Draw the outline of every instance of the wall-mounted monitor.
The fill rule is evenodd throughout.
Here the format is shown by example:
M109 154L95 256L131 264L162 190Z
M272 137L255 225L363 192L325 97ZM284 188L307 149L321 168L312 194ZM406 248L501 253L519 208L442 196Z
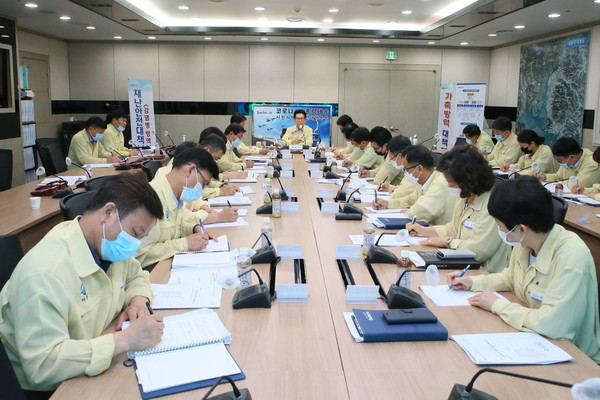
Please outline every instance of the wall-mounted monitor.
M0 113L15 113L15 94L13 68L13 59L12 46L8 45L0 44Z

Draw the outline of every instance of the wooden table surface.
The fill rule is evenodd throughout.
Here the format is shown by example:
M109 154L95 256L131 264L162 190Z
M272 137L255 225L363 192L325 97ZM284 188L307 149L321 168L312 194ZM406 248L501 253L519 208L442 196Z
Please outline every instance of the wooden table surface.
M300 213L284 213L282 219L274 219L274 244L303 244L310 295L308 303L286 303L275 301L271 309L232 310L230 302L235 291L224 290L221 309L216 310L226 327L232 332L233 342L227 347L248 377L237 386L249 388L255 399L378 399L386 397L428 399L446 398L455 383L466 384L479 369L453 341L437 342L355 343L341 314L354 308L386 309L385 304L351 305L345 303L345 289L335 261L335 245L351 243L348 234L361 234L365 221L334 221L334 214L321 214L315 198L317 189L332 187L337 192L337 186L321 184L307 176L306 163L297 154L292 161L281 161L285 163L293 162L296 175L295 179L281 179L286 188L293 188L300 203ZM95 377L82 377L68 380L59 387L52 399L84 398L89 399L140 398L133 370L122 366L124 355L115 357L109 370ZM506 332L516 331L494 314L472 307L437 307L424 296L428 306L452 334ZM499 367L511 371L573 383L600 376L600 367L568 341L553 341L576 359L572 362L546 366ZM476 387L504 399L563 399L571 397L567 389L495 375L487 374L478 379ZM246 218L250 226L231 229L214 229L217 234L227 233L232 248L250 246L259 234L263 216L254 214L255 208L263 203L259 184L250 184L258 194L248 196L254 201ZM397 272L395 265L374 265L385 291L396 280ZM357 284L372 284L372 280L361 260L350 260L350 265ZM277 283L293 283L292 261L284 260L278 266ZM170 273L170 260L158 264L151 274L152 282L166 283ZM176 399L198 399L205 393L206 388L165 397ZM424 274L412 273L412 289L424 282ZM268 279L267 266L257 266L264 280ZM224 385L215 392L229 391ZM157 311L164 315L179 311ZM391 248L398 255L400 248ZM514 296L505 294L512 301Z

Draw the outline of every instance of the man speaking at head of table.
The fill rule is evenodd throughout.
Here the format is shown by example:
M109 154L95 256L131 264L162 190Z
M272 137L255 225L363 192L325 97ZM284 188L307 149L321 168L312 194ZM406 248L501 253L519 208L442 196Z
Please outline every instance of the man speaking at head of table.
M283 144L284 146L295 145L312 145L313 139L313 129L306 125L306 112L303 110L296 110L294 113L294 120L295 124L287 129L282 139Z

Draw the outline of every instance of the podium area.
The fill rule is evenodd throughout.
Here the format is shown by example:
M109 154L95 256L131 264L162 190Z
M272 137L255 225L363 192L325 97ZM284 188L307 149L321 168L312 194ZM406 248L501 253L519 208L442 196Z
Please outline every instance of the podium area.
M270 309L233 309L230 304L236 290L223 290L221 308L215 310L225 326L232 334L232 343L227 347L248 378L237 382L239 388L248 388L255 400L350 399L411 398L436 399L447 398L454 384L467 384L479 368L454 341L419 342L356 343L349 332L342 313L354 309L388 309L381 299L375 304L346 304L344 284L335 259L336 245L351 244L348 234L362 234L365 221L336 221L333 213L321 213L316 197L319 189L331 188L335 194L339 187L331 184L320 184L316 178L311 178L302 155L295 154L292 160L281 160L281 164L292 163L296 177L280 181L286 189L292 189L299 202L299 212L283 212L282 218L273 218L273 244L302 244L309 290L309 301L290 303L275 300ZM123 366L126 354L114 357L109 369L98 376L69 379L58 388L51 399L94 399L141 398L133 368ZM29 184L0 194L4 234L17 232L24 239L24 232L48 229L61 219L57 200L43 199L39 214L28 208ZM550 340L575 358L572 362L542 366L499 366L503 370L570 383L577 383L600 375L600 367L569 341ZM474 307L437 307L423 294L428 307L448 330L449 334L516 332L496 315ZM503 399L564 399L570 396L568 389L498 375L486 374L477 380L475 387ZM249 185L258 193L249 196L254 204L247 206L247 227L209 229L216 235L227 235L232 249L251 246L258 237L264 215L256 215L255 209L264 203L260 187L264 179L261 175L258 183ZM600 227L592 207L570 205L565 225L587 237L588 246L599 248ZM397 278L397 267L391 263L373 265L385 292ZM373 280L362 260L348 260L356 285L373 285ZM277 267L277 283L294 283L293 260L282 260ZM150 275L153 283L168 283L171 259L159 262ZM206 388L168 396L164 399L200 399L206 392ZM418 285L426 283L424 273L413 273L410 280L413 290L419 291ZM263 280L268 283L269 265L256 265ZM580 215L593 211L589 223L580 224ZM156 310L159 315L175 314L186 310ZM222 385L214 393L230 392L230 386ZM387 248L398 255L407 247ZM511 301L517 301L513 294L501 293ZM446 271L440 271L441 283L445 281ZM470 271L469 274L480 274L486 271ZM114 323L106 331L116 329ZM412 245L411 250L423 248ZM115 173L110 169L104 173Z

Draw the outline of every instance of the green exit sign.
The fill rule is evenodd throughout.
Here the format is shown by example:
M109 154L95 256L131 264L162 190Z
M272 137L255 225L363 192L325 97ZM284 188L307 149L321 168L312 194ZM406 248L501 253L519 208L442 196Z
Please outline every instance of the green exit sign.
M395 51L387 51L386 55L386 59L389 61L396 60L397 58L397 52Z

